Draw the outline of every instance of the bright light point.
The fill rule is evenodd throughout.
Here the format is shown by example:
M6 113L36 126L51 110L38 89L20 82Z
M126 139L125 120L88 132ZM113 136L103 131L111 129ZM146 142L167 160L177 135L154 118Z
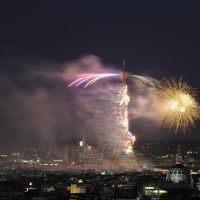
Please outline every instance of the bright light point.
M131 138L133 145L135 143L136 139L136 138L133 134Z
M133 151L132 146L128 146L125 150L125 153L128 154L132 153Z
M126 105L130 102L130 98L127 94L124 98L125 98L125 101Z
M84 141L82 139L79 143L80 146L82 147L84 145Z
M106 173L107 172L103 171L102 170L101 175L105 175Z
M175 100L174 100L170 102L170 105L169 105L172 110L178 109L177 108L179 104L179 102Z
M181 107L179 110L179 112L184 113L186 111L184 107Z
M180 94L180 97L183 104L188 105L193 103L191 97L187 94Z
M84 180L80 179L79 178L78 183L83 183L83 181Z

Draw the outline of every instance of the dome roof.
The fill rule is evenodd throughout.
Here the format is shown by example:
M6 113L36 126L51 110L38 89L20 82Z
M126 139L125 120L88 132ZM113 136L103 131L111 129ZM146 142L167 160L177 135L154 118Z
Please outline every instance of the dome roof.
M166 177L166 181L172 182L174 183L178 183L182 182L189 183L191 182L191 176L190 172L186 167L181 164L178 164L174 166L170 169L169 170Z

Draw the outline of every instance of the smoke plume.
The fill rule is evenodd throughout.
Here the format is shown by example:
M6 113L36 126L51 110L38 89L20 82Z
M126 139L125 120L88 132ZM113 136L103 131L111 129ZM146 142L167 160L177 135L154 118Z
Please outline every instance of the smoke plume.
M100 58L92 55L88 55L74 61L60 64L44 61L30 61L32 62L18 61L8 62L9 67L17 65L21 65L20 71L13 73L5 73L0 76L0 100L1 98L0 110L1 134L3 143L14 141L22 145L45 143L51 145L61 141L70 140L79 140L83 135L91 142L98 143L114 141L119 132L119 93L121 85L120 80L113 78L110 80L101 80L94 85L86 89L80 88L67 88L68 83L74 80L75 76L80 73L103 73L108 72L119 73L121 72L112 66L108 66L102 63ZM156 113L155 97L153 94L153 88L143 80L138 80L135 78L130 78L129 83L129 93L131 98L131 102L129 106L129 115L131 119L131 126L132 132L137 131L138 136L147 134L150 134L146 129L145 123L154 127L154 120Z

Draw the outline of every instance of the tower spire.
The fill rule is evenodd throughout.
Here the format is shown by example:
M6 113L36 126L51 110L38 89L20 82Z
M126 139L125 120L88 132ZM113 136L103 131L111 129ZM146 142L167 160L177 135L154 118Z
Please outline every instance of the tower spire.
M127 80L127 76L128 76L127 72L125 70L125 59L123 59L122 65L121 78L123 84L126 84Z
M125 59L123 59L122 68L122 72L125 72Z
M175 164L182 164L182 160L183 162L182 157L180 146L179 146L177 150L176 159Z

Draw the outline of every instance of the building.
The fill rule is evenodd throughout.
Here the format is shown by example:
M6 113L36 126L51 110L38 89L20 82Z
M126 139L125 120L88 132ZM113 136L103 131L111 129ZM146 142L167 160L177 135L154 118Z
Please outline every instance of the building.
M181 163L183 163L180 147L178 149L178 153L176 155L175 165L169 169L169 170L166 176L166 180L167 182L176 183L183 183L189 186L190 188L192 185L192 177L190 171Z
M192 178L190 172L186 167L181 164L176 164L176 165L169 169L168 174L167 172L166 180L167 182L176 183L182 183L189 184L191 187L192 182Z

